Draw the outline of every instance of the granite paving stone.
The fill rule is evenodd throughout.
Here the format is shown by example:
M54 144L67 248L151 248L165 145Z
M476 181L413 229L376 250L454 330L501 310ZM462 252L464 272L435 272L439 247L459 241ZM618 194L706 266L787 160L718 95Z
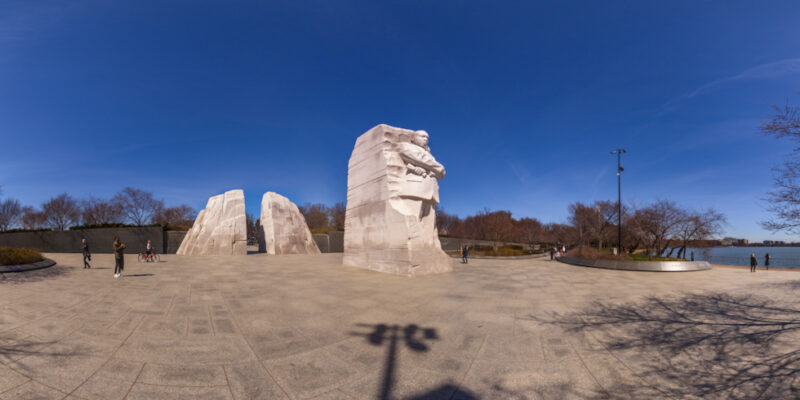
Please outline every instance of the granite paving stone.
M800 359L795 352L800 333L800 307L794 306L800 290L800 272L773 270L751 274L747 269L723 268L687 273L648 273L575 267L542 259L502 260L473 260L465 266L454 259L453 272L410 279L342 265L342 254L313 255L183 256L164 254L160 263L129 263L122 278L113 279L111 257L98 256L93 269L81 269L81 254L46 254L57 263L57 273L36 272L36 279L7 275L0 285L0 399L153 399L409 399L533 399L790 398L800 390Z

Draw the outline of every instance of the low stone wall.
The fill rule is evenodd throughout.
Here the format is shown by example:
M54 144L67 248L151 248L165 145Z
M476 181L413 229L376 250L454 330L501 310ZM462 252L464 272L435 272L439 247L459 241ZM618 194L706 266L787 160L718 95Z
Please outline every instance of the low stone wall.
M119 236L121 241L127 244L127 253L132 254L141 252L145 249L147 240L151 241L157 252L166 253L175 253L186 232L163 231L161 227L125 227L123 228L105 228L78 230L0 233L0 246L31 248L44 252L61 253L81 253L81 239L86 238L92 253L109 253L113 251L112 245L114 236Z
M475 246L493 246L495 242L483 240L467 239L448 237L443 237L439 236L443 251L459 251L462 245ZM499 242L499 246L521 246L525 250L531 250L531 246L529 244L506 242Z
M572 265L600 268L621 270L636 271L663 272L680 272L710 270L712 265L705 261L639 261L617 260L588 259L562 256L557 259L560 262Z
M322 253L343 253L344 249L344 231L331 231L325 234L314 234L312 235L317 245Z
M330 249L330 240L328 234L312 234L314 240L322 253L327 253L331 252Z
M57 263L50 259L45 258L44 260L35 263L19 265L0 266L0 274L5 273L10 273L30 271L35 270L52 267Z
M164 241L163 245L164 247L163 254L172 254L176 253L180 245L188 232L186 231L164 231Z

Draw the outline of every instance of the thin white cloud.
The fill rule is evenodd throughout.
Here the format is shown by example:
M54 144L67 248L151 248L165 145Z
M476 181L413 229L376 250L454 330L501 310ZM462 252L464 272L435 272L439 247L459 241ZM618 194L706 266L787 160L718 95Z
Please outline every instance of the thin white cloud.
M758 79L770 79L798 74L800 74L800 58L793 58L760 65L748 69L739 74L716 80L701 86L689 94L684 98L691 98L701 94L715 87L734 82L743 80Z
M715 88L740 81L751 80L772 79L800 74L800 58L791 58L764 64L749 68L738 74L718 79L700 86L691 92L672 99L661 107L660 116L670 111L674 110L681 101L695 97L708 92Z

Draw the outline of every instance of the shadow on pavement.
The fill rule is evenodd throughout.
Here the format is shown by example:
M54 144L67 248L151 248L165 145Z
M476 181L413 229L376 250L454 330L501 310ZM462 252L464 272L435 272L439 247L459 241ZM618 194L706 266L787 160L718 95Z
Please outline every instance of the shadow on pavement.
M685 295L678 297L648 297L640 301L622 304L608 304L597 302L578 313L561 315L555 314L549 322L573 332L588 332L602 342L606 348L624 360L628 354L628 366L652 387L620 384L616 387L605 388L614 394L624 394L628 398L646 398L652 396L654 388L665 396L680 398L715 398L738 399L773 398L800 398L800 308L764 297L745 294L714 293Z
M74 272L70 268L60 265L56 265L48 268L30 271L7 273L0 274L0 284L19 284L36 282L68 275Z
M367 332L351 332L355 336L363 336L371 345L378 346L387 345L386 358L384 365L381 389L377 399L386 400L397 398L392 395L392 390L396 383L395 369L396 367L398 346L404 346L415 352L426 352L430 349L427 343L441 339L435 328L420 327L414 323L404 326L394 324L356 324L357 327L371 329ZM474 396L462 390L456 393L459 389L456 385L446 384L428 392L410 397L410 400L458 399L467 400L478 400Z

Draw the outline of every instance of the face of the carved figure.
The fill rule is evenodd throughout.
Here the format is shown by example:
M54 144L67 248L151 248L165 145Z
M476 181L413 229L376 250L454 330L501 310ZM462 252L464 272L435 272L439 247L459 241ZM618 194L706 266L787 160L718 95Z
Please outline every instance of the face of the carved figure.
M415 144L421 147L425 147L428 145L429 139L429 135L424 131L417 131L415 135L413 136L412 141Z

